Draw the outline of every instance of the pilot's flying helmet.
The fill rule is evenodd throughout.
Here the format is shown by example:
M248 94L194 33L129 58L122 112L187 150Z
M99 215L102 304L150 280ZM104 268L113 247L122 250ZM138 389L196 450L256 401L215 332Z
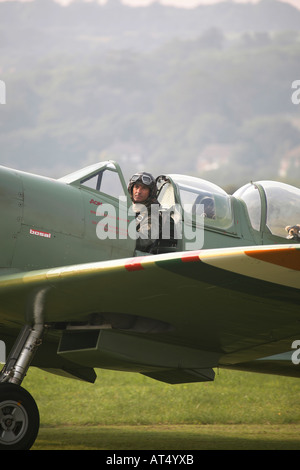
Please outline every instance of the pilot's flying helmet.
M130 178L128 186L128 190L132 200L132 194L133 186L137 183L141 183L148 187L149 187L150 191L148 200L151 200L156 199L157 189L156 181L152 174L145 172L138 172L140 173L136 173Z

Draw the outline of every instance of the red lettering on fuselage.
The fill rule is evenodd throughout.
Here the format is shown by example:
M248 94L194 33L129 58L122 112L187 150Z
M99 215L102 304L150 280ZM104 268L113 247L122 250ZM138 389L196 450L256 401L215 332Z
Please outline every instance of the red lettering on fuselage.
M33 235L34 235L46 238L51 238L51 233L40 231L34 229L30 229L30 234Z
M97 206L102 205L102 202L96 201L93 199L91 199L90 202L90 204L93 204Z

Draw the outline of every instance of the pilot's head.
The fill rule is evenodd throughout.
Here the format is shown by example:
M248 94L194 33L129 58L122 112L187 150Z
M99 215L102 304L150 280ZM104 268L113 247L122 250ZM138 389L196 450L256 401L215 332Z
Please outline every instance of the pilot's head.
M204 216L208 218L214 219L216 218L215 211L215 206L213 198L207 196L202 198L201 203L204 207Z
M132 200L134 203L138 203L147 204L152 202L156 197L157 190L156 181L152 174L145 172L141 172L133 175L130 179L128 186L128 190Z

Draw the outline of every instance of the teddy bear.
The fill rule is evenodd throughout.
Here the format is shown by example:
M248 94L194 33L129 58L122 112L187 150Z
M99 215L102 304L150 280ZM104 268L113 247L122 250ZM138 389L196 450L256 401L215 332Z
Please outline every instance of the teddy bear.
M300 226L298 223L297 225L291 226L286 226L285 229L288 233L287 239L292 239L299 240L300 242Z

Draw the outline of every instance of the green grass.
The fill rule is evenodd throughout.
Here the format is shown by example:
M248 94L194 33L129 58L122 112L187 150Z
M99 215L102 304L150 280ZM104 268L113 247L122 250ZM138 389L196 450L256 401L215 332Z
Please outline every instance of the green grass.
M39 407L42 424L46 426L61 425L122 425L189 424L300 424L300 383L298 379L222 370L217 374L214 382L189 384L171 385L155 381L139 374L101 370L97 370L98 377L95 384L89 384L75 380L55 376L37 369L31 368L23 383L24 387L33 395Z
M187 450L191 451L200 450L300 450L299 436L300 425L202 425L198 426L194 425L158 425L156 426L71 426L73 427L63 426L55 428L41 428L38 438L32 450L135 450L178 450L182 451Z
M283 448L300 449L300 383L298 379L222 370L216 374L215 382L192 384L170 385L158 382L138 374L97 370L98 379L95 384L89 384L75 380L61 378L39 370L31 368L22 385L33 395L39 407L41 418L41 430L34 449L58 448L63 449L177 449L226 448Z

